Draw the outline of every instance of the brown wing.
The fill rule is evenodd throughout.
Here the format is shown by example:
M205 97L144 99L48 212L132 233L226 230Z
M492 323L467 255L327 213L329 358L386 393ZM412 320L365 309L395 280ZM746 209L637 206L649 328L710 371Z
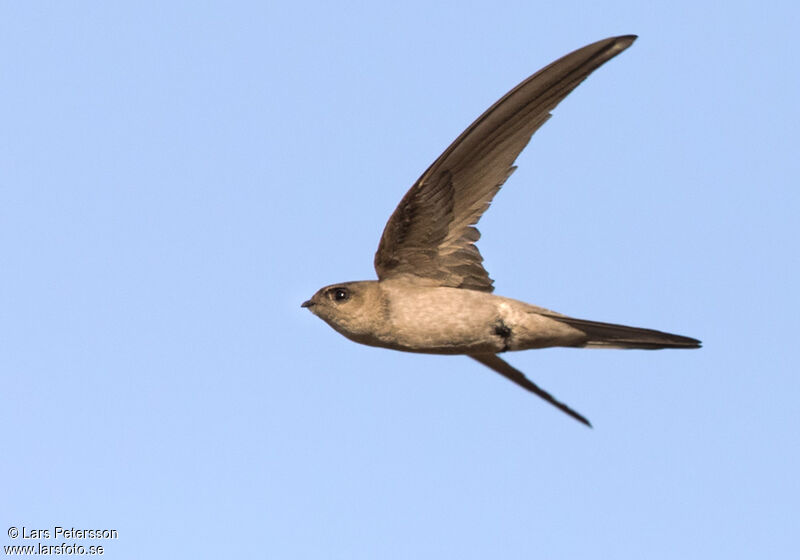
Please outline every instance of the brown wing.
M494 354L469 355L469 356L515 383L543 399L560 410L582 423L591 428L592 426L588 419L567 405L559 401L550 394L531 381L521 372L506 362L498 356Z
M376 271L380 280L399 274L408 274L419 277L434 285L471 289L492 292L492 281L482 265L482 258L475 244L481 233L474 227L498 190L514 170L514 162L533 134L550 116L550 112L595 69L627 48L637 36L627 35L603 40L584 47L561 58L525 80L492 106L463 132L425 172L405 195L386 225L374 261Z

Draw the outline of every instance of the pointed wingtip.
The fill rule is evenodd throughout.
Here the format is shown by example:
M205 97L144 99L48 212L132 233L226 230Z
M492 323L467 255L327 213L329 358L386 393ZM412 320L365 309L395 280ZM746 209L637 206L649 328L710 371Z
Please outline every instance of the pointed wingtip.
M588 428L593 429L593 426L589 420L585 417L576 411L564 404L556 401L557 404L551 402L551 404L555 404L555 406L561 410L574 419L588 427Z
M564 403L559 401L549 393L530 380L521 372L506 362L496 354L471 354L470 357L486 366L530 392L538 396L553 406L590 428L594 428L588 419Z
M639 37L636 35L631 35L625 35L614 37L610 39L611 43L609 49L614 57L615 56L626 49Z

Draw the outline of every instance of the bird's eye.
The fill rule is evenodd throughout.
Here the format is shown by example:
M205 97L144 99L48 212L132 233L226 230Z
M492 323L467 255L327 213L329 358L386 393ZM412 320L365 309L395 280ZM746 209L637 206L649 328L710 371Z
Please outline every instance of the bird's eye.
M344 302L350 298L350 291L346 288L341 287L337 287L330 290L329 294L332 299L337 302Z

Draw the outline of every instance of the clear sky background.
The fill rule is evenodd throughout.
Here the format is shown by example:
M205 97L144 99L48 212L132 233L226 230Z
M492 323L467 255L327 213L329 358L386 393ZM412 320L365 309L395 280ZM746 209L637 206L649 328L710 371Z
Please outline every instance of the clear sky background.
M612 558L616 559L787 558L796 553L800 531L798 319L798 100L800 96L796 6L792 3L689 1L368 3L300 2L4 2L0 10L0 420L4 435L0 463L0 544L30 544L7 536L7 528L113 528L118 540L76 542L104 545L108 558ZM702 339L702 350L647 352L556 349L510 354L509 361L594 422L592 431L467 358L405 354L353 344L298 306L321 286L339 281L375 278L371 262L385 221L412 182L475 117L522 79L567 52L609 35L639 34L633 47L601 68L563 102L518 160L519 168L480 223L480 247L499 293L579 317L661 329Z

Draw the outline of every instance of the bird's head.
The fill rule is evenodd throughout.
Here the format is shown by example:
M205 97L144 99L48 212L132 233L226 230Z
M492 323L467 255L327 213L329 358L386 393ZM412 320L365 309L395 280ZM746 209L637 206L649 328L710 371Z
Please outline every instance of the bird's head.
M358 337L360 333L367 333L376 327L375 322L381 314L381 304L380 289L377 281L361 281L340 283L327 286L320 289L308 300L302 303L302 307L306 308L341 333L350 338Z

